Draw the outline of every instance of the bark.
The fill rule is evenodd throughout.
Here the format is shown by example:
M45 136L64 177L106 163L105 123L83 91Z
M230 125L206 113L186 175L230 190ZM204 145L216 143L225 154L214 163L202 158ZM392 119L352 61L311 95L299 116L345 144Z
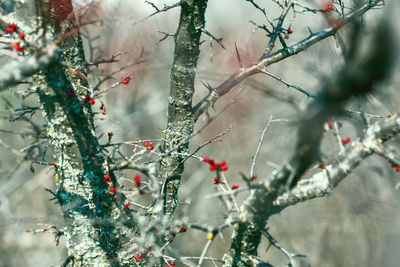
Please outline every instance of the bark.
M192 99L194 92L194 84L198 59L200 51L199 49L201 32L205 24L205 12L207 4L207 0L187 0L181 2L181 11L179 25L174 38L175 44L174 59L171 74L170 91L168 111L168 119L165 140L163 147L164 152L173 151L175 152L169 153L162 159L161 168L164 198L164 209L166 214L172 216L177 205L178 195L178 191L184 169L182 153L188 153L189 149L189 144L188 139L193 130L194 124L194 120L192 116Z
M54 160L56 164L56 177L57 191L53 193L55 199L60 205L64 215L66 225L64 231L69 255L74 257L74 266L131 266L133 256L131 242L137 233L132 216L123 206L124 198L122 194L109 192L110 187L119 187L112 172L112 183L104 182L104 176L106 172L106 160L94 130L92 113L89 105L84 97L86 93L87 81L71 73L67 67L71 67L83 74L87 75L87 65L79 32L75 30L77 26L70 0L62 1L51 1L46 5L42 5L41 1L29 4L25 1L15 2L15 17L19 26L26 32L31 32L38 26L42 26L45 30L40 43L41 54L46 54L53 46L58 45L58 49L54 49L54 60L47 64L40 65L40 71L33 76L47 128L50 145L53 151ZM74 95L69 95L70 87L74 87Z

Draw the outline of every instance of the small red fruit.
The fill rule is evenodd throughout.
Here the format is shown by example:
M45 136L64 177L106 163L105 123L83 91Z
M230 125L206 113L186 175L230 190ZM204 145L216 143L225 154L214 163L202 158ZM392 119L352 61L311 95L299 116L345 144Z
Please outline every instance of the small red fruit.
M329 119L327 122L329 129L333 129L333 125L331 120Z
M186 228L182 226L179 227L180 232L184 232L183 233L187 231L187 228Z
M86 94L85 97L86 100L89 100L90 99L90 95L88 94Z
M394 164L392 164L392 167L394 168L398 167Z
M148 146L149 145L149 141L145 141L143 142L144 146Z
M258 176L254 174L251 178L253 180L255 180L257 177Z
M24 40L25 38L25 33L23 32L21 33L20 33L19 37Z
M106 115L106 110L104 109L100 112L104 115Z
M91 97L88 101L89 106L90 105L94 105L95 104L95 100L92 98Z
M14 23L11 25L11 27L14 31L15 30L19 27Z
M123 78L121 81L121 83L125 84L129 84L131 78L129 77L125 77L127 78Z
M139 253L137 253L134 257L136 261L141 261L142 257L143 256Z
M331 11L334 10L333 6L330 4L328 4L325 9L322 10L323 13L326 13Z
M232 185L232 190L238 189L239 187L239 185Z
M6 33L12 33L14 30L12 28L8 27L7 29L6 27Z
M148 150L153 150L153 148L154 148L152 144L149 144L147 147Z
M398 172L399 174L400 170L400 167L398 167L400 166L396 167L396 172Z
M222 161L221 162L221 166L222 166L226 165L226 161L224 160Z
M203 158L203 162L204 162L208 163L210 159L206 156L204 157Z
M287 31L288 34L292 34L293 32L294 31L290 28L288 28Z
M350 142L350 138L348 137L346 138L341 139L341 142L344 144L346 144Z
M286 33L284 36L284 39L288 39L289 37Z
M176 264L177 263L174 262L170 263L170 266L175 266Z
M111 178L107 173L104 177L104 181L108 182L111 181Z
M221 168L222 171L224 171L228 170L228 166L227 165L223 165Z
M139 174L138 173L135 177L135 182L137 186L139 186L141 181L141 178Z
M117 188L114 187L110 188L110 192L113 193L117 192L116 191L116 189Z
M209 159L208 163L211 165L214 165L215 163L214 159L210 158Z
M219 183L219 179L220 178L216 177L214 178L214 182L212 183L217 184Z
M73 87L69 87L68 92L68 97L73 97L74 95L74 91Z
M215 165L210 165L209 169L212 171L215 171L216 169Z
M131 203L127 202L125 204L124 202L124 207L127 208L131 205L129 204Z

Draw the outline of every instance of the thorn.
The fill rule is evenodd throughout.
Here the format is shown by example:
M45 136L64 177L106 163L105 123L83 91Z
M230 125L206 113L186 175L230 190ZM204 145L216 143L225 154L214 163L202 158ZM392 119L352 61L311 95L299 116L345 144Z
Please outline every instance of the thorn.
M237 46L236 41L235 43L235 47L237 59L239 64L240 68L243 68L243 66L240 56Z

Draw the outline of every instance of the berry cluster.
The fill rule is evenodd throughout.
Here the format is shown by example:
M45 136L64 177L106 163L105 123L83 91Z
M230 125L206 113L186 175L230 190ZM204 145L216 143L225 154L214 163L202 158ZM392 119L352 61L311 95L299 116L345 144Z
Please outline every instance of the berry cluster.
M392 164L392 166L396 171L397 172L399 173L400 171L400 166L395 165L397 164Z
M24 53L25 52L25 48L21 46L20 42L16 41L12 41L11 43L10 41L10 46L13 48L17 51ZM17 24L13 23L8 23L8 27L7 27L5 32L8 34L10 34L14 33L17 29L18 28ZM25 34L26 33L22 32L19 34L19 38L23 40L25 40ZM1 34L2 36L2 33Z
M85 98L88 102L89 105L94 105L95 104L95 100L88 94L87 95L86 93Z
M203 158L203 162L207 163L211 166L208 168L212 171L216 171L214 170L220 171L224 171L228 170L228 166L226 165L226 161L224 160L220 162L222 163L215 163L214 159L210 158L206 156L206 157Z
M294 33L293 32L293 31L290 27L286 30L286 34L284 35L284 39L288 39L290 34Z
M148 141L144 141L143 144L148 150L153 150L154 147L153 144Z
M104 115L106 115L106 110L104 105L102 104L100 107L101 113Z
M18 27L15 23L11 24L9 23L7 28L6 29L6 33L8 33L8 34L12 33L17 30Z
M351 139L348 137L346 138L342 138L341 140L342 144L346 144L350 143Z

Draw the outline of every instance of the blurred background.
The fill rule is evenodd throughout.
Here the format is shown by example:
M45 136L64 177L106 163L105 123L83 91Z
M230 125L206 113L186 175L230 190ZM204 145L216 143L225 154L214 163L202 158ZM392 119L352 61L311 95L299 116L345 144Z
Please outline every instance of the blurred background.
M166 124L170 71L173 54L173 37L157 42L169 34L173 34L178 26L179 9L175 8L145 19L156 10L143 0L127 1L118 0L88 1L75 0L76 14L84 26L81 30L83 36L88 62L109 58L123 52L116 63L92 66L89 78L93 86L103 77L133 62L144 48L147 62L124 69L99 88L105 88L134 71L131 82L127 85L120 85L101 96L107 111L107 115L96 115L97 132L102 143L106 142L107 131L114 134L113 141L130 141L138 139L152 139L156 146ZM301 266L400 266L400 197L396 187L400 177L388 162L374 155L365 161L335 189L331 196L302 203L288 208L268 222L269 232L289 251L308 256L299 260ZM25 133L27 125L23 120L12 121L16 116L15 109L21 107L21 101L30 106L38 106L38 101L34 95L21 100L19 91L23 89L23 85L0 94L0 266L58 266L67 258L64 238L57 247L51 230L44 232L39 230L54 225L61 228L63 224L61 211L45 188L55 190L55 177L50 167L35 165L33 174L30 162L24 160L30 141L29 135L12 133ZM304 105L312 100L295 90L261 74L245 81L217 102L209 115L215 118L204 131L190 141L193 149L231 127L219 142L208 145L198 155L227 161L229 168L226 174L229 183L245 186L238 172L248 174L261 132L270 117L283 120L272 124L267 131L255 170L258 177L265 177L278 166L286 162L292 154L296 140L296 124L299 114L291 105L264 94L261 90L273 90ZM209 0L206 16L206 30L221 40L226 49L203 34L196 83L195 104L208 93L202 82L217 86L240 67L236 57L235 44L244 65L254 62L262 55L268 40L263 30L258 29L250 20L260 25L267 24L264 15L246 0ZM312 93L318 93L324 78L334 74L343 62L341 51L334 38L328 38L305 51L269 67L269 71L287 81L303 88ZM224 209L215 195L214 177L205 164L195 160L188 160L179 197L181 204L176 217L189 221L216 225L224 221ZM384 116L400 110L399 76L395 75L366 99L349 102L347 107L359 111L361 101L367 113ZM284 26L294 31L286 41L289 46L328 25L321 13L302 12L294 14L290 12ZM172 244L170 253L174 256L199 256L207 240L205 233L191 230L178 236ZM399 9L397 1L386 1L390 12L379 9L371 10L365 17L361 47L375 30L374 26L383 18L390 20L394 26L391 38L399 40L398 17L393 16ZM337 119L341 123L340 135L354 139L362 133L362 121L360 116L345 116ZM268 248L268 240L263 240L259 250L260 257L276 266L285 266L288 261L280 251L273 247ZM207 255L220 259L230 245L231 231L226 230L213 244ZM326 132L322 146L323 160L332 161L340 149L332 132ZM264 7L269 18L273 19L279 16L281 9L274 1L255 1ZM319 9L323 1L297 1L303 5ZM154 0L154 4L160 8L177 2ZM42 125L41 113L37 112L32 118L35 123ZM351 32L346 28L340 32L344 39L349 41ZM132 179L134 173L124 172L120 177ZM206 123L206 116L201 116L197 129ZM400 137L391 140L391 145L399 147ZM94 111L99 112L100 101L96 101ZM237 197L240 203L246 196L245 192ZM51 160L51 152L47 152L46 159ZM131 147L127 146L124 151L129 154ZM344 1L349 8L353 1ZM203 266L216 266L209 262ZM397 63L395 74L400 70Z

